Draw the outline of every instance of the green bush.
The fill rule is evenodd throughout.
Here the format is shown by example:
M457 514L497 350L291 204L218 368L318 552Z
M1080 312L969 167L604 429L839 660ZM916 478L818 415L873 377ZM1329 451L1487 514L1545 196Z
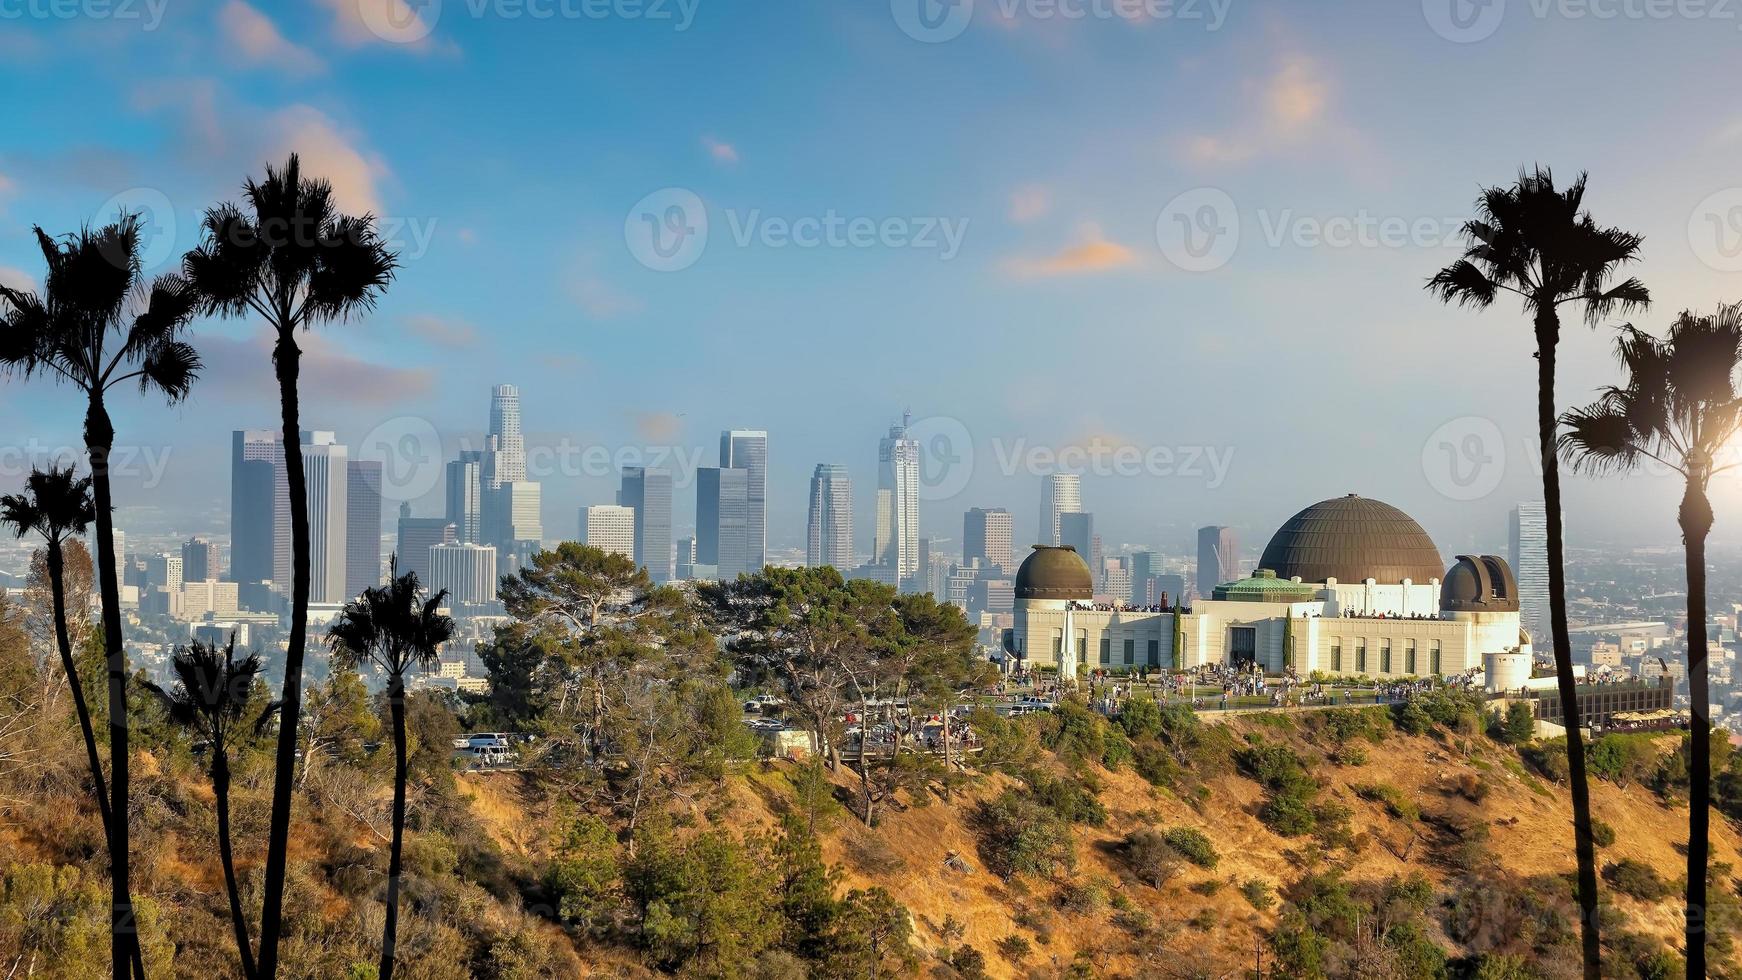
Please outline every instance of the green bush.
M1616 840L1616 833L1612 826L1599 818L1592 818L1592 830L1593 840L1596 846L1605 848L1613 845Z
M1643 901L1658 901L1668 896L1671 890L1669 884L1663 880L1653 868L1646 864L1629 858L1606 865L1602 871L1602 878L1619 892Z
M1165 842L1176 851L1194 864L1213 871L1219 862L1219 857L1213 844L1207 836L1195 828L1182 827L1169 830L1165 835Z
M1007 790L997 799L981 804L976 816L980 839L979 853L983 863L995 873L1006 879L1022 874L1047 874L1072 867L1075 859L1070 823L1051 808L1040 804L1013 790Z
M1275 903L1275 896L1270 884L1258 879L1249 879L1242 884L1240 889L1242 894L1254 909L1262 912L1270 908Z
M1166 835L1153 829L1144 828L1130 832L1120 844L1118 849L1126 865L1137 879L1153 887L1160 888L1182 871L1184 859L1180 852L1167 842Z

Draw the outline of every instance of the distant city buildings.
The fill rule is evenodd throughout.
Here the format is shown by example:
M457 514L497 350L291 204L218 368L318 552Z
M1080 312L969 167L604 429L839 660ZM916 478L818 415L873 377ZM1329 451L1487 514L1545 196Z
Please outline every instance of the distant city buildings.
M349 471L348 448L338 442L334 431L304 430L300 450L306 485L305 503L309 528L309 563L310 601L316 603L342 603L352 595L347 592ZM291 586L293 557L291 519L287 494L274 494L274 582L278 590L287 594ZM287 477L283 473L284 461L276 463L281 473L275 480L276 487L288 487Z
M345 594L346 598L358 596L363 590L380 584L382 579L381 535L382 511L382 462L378 460L349 460L347 466L347 512Z
M230 579L239 583L261 583L272 581L277 573L275 522L278 498L283 496L283 487L276 481L282 477L282 447L278 432L265 430L237 430L232 433L230 529ZM117 555L123 554L117 531Z
M904 413L901 423L890 427L886 436L880 441L878 459L877 524L874 537L873 563L889 570L885 574L899 584L907 582L919 569L918 520L919 444L907 435L911 415Z
M1059 515L1059 545L1075 548L1077 553L1092 570L1098 570L1100 566L1100 557L1097 553L1096 539L1093 514L1079 510L1063 512Z
M488 433L489 471L484 477L491 486L525 481L527 477L525 446L521 423L521 407L518 387L510 384L498 384L492 390Z
M1049 474L1043 478L1041 507L1037 543L1056 547L1062 543L1061 519L1063 514L1082 511L1081 498L1080 476L1076 474Z
M457 524L446 518L419 518L411 516L409 503L401 505L398 521L396 553L399 573L414 572L426 586L431 580L429 558L431 547L458 542Z
M583 543L609 553L614 553L633 560L636 552L636 509L620 505L593 505L581 508L580 523Z
M811 479L807 531L807 564L811 567L833 566L844 574L853 567L853 539L852 484L847 467L839 464L818 464Z
M753 571L760 571L767 563L766 520L766 499L768 435L764 430L728 430L721 434L719 464L722 469L733 468L745 470L745 531L746 567Z
M460 451L458 458L447 463L445 469L446 518L455 525L460 540L469 543L481 542L484 485L483 480L484 452L475 450Z
M1197 592L1200 597L1209 597L1214 593L1216 586L1236 580L1239 576L1239 568L1235 533L1229 526L1204 526L1198 530Z
M458 542L433 545L429 550L429 590L434 593L446 588L453 604L475 606L494 602L497 597L497 557L493 547Z
M221 558L218 546L208 539L195 536L181 546L181 557L184 581L192 581L196 582L220 578L222 569Z
M632 510L634 517L634 546L632 556L639 566L645 567L654 583L665 583L672 579L672 521L673 483L670 473L638 467L626 467L622 474L617 503Z
M965 513L962 555L964 564L980 563L1013 572L1015 567L1013 547L1013 517L1005 508L973 508Z
M1550 634L1549 611L1549 576L1547 542L1547 517L1543 501L1520 502L1509 514L1510 559L1518 582L1522 624L1535 641L1547 643Z
M696 576L729 581L751 570L747 539L748 473L745 469L712 467L698 469L696 483Z

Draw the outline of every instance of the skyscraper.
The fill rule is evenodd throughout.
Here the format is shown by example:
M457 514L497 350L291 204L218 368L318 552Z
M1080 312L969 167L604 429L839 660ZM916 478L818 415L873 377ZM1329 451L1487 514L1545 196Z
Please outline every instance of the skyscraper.
M812 567L832 566L844 573L853 567L853 524L851 479L846 467L839 464L817 464L811 480L807 536L807 564Z
M302 431L301 451L306 483L305 505L309 524L310 550L310 602L325 604L346 601L349 474L347 447L337 442L333 431ZM291 586L292 547L288 494L274 494L275 549L273 578L278 589L288 591ZM281 459L275 485L281 487L288 486Z
M381 559L382 462L378 460L350 460L347 469L347 498L346 597L355 597L365 589L380 584L382 578Z
M1081 511L1080 475L1060 473L1043 477L1042 496L1037 543L1054 546L1062 544L1060 519L1063 514ZM1083 558L1088 561L1088 555L1084 553Z
M694 536L687 536L678 539L676 546L676 564L675 577L679 580L690 580L694 578L694 566L696 562L696 540Z
M282 486L277 480L283 478L281 441L277 432L268 430L237 430L232 433L231 476L231 534L229 579L241 583L255 583L273 580L276 573L275 513Z
M1547 517L1543 501L1520 502L1511 512L1509 520L1510 560L1518 583L1521 623L1532 636L1533 642L1540 644L1549 641L1551 628L1549 612L1549 573L1547 549Z
M501 383L492 389L489 435L493 450L490 471L485 477L492 485L525 481L527 477L525 448L521 425L521 410L518 386Z
M592 505L581 508L580 527L583 543L607 552L634 559L636 550L636 511L631 507L619 505Z
M456 543L458 530L453 522L444 518L417 518L411 516L409 504L404 502L401 506L397 526L396 560L398 573L417 572L420 582L428 586L430 582L430 549L436 545Z
M1060 544L1072 547L1089 567L1095 580L1099 584L1101 571L1092 513L1078 511L1068 511L1060 513Z
M746 527L748 476L746 470L735 468L700 468L697 472L697 519L696 564L715 568L720 581L732 581L739 575L750 571Z
M221 558L217 545L210 540L195 536L181 546L181 555L184 581L197 582L219 578L221 567Z
M974 508L967 511L964 518L963 563L973 563L976 559L981 565L994 566L1013 574L1015 567L1013 548L1013 517L1005 508Z
M429 590L433 594L445 588L450 594L450 601L456 605L477 605L492 602L497 598L497 557L494 548L467 543L452 542L434 545L429 550Z
M722 433L720 443L720 468L743 468L746 472L746 506L745 529L748 568L758 572L767 564L766 516L767 432L762 430L729 430Z
M461 541L477 544L482 538L483 484L484 452L475 450L460 451L458 458L446 464L446 518L455 524Z
M530 481L503 482L487 493L486 500L494 505L487 509L494 526L486 531L485 540L495 548L500 574L511 574L523 565L542 545L542 484Z
M632 557L637 564L645 568L655 583L669 582L672 576L672 519L673 485L670 473L638 467L624 467L617 503L634 511L634 545Z
M1236 537L1232 528L1224 526L1205 526L1198 530L1197 592L1200 597L1211 597L1217 585L1234 581L1239 577Z
M874 563L892 568L897 582L905 582L919 570L918 526L919 444L908 436L909 414L905 412L901 423L892 426L879 444L878 523L874 544Z

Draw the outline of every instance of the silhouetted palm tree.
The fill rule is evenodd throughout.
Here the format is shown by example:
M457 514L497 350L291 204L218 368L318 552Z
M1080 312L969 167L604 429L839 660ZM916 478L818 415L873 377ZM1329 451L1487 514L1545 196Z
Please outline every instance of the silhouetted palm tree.
M303 176L298 157L293 153L283 169L268 167L264 181L247 181L244 191L250 214L229 203L209 210L204 220L204 242L183 262L186 275L200 293L207 311L230 316L261 315L275 334L273 361L280 391L284 455L291 519L292 575L291 614L266 861L259 958L260 976L276 976L298 729L300 719L310 580L310 534L306 503L306 480L301 452L298 383L301 351L296 341L297 330L346 318L370 309L391 280L397 260L376 234L373 215L350 217L337 213L329 182Z
M328 629L328 641L336 666L349 668L369 659L388 675L387 693L393 731L395 762L391 844L383 944L378 980L392 980L397 926L397 903L401 874L401 852L408 776L405 719L405 673L413 667L427 669L437 662L438 648L453 636L453 620L437 611L448 596L446 589L423 600L415 571L399 575L394 560L389 583L368 588L345 605Z
M1477 201L1477 217L1462 228L1468 244L1463 258L1432 276L1426 287L1445 302L1485 309L1502 293L1516 294L1531 319L1537 344L1538 376L1538 425L1547 520L1551 626L1558 685L1568 736L1569 773L1573 802L1584 971L1587 980L1599 980L1600 956L1597 916L1597 881L1587 778L1566 619L1561 492L1556 452L1554 388L1561 305L1582 305L1584 319L1591 324L1612 311L1643 307L1650 301L1647 289L1634 277L1610 286L1618 267L1636 259L1641 237L1617 228L1598 226L1582 206L1587 178L1582 174L1565 190L1557 190L1548 168L1521 172L1514 186L1487 188Z
M260 658L252 653L239 662L234 657L234 635L221 652L213 645L197 641L175 652L170 667L178 682L168 691L148 682L143 685L160 699L170 720L206 743L209 756L209 774L214 790L220 854L235 936L245 978L256 977L256 968L235 872L231 842L229 795L230 783L229 752L233 735L249 704L252 688L262 669ZM269 721L277 704L270 704L251 725L256 733Z
M0 497L0 522L13 526L21 539L31 532L43 537L51 596L53 625L58 652L70 689L85 746L99 809L107 835L110 816L106 779L97 750L94 730L73 654L67 618L63 545L68 539L85 534L95 517L90 478L78 478L71 468L51 467L48 471L34 470L27 478L24 493Z
M195 293L180 276L162 275L146 285L140 263L140 216L124 213L116 223L56 240L36 227L35 233L48 270L41 296L1 286L0 363L27 375L45 375L78 388L86 397L84 434L91 467L96 517L97 561L107 664L111 759L109 844L112 872L113 975L119 980L127 977L129 949L137 962L137 943L130 937L136 926L129 890L128 829L129 754L126 702L127 660L123 643L109 461L116 434L105 402L110 389L129 382L174 402L185 397L198 372L199 359L193 348L179 339L180 331L199 310Z
M1653 460L1681 474L1685 486L1677 517L1684 539L1688 600L1688 676L1692 708L1690 772L1690 827L1686 897L1687 976L1706 976L1705 930L1711 766L1706 614L1706 540L1715 518L1706 492L1713 476L1736 465L1718 462L1719 455L1742 426L1742 405L1732 375L1742 364L1742 306L1727 306L1706 317L1683 311L1663 340L1630 326L1622 327L1615 347L1627 377L1624 385L1604 388L1599 401L1561 416L1567 430L1559 439L1560 450L1575 470L1609 473L1630 471Z

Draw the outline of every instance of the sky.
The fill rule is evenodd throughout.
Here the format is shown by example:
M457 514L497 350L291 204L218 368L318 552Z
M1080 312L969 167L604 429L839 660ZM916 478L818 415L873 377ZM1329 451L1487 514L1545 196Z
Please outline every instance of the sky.
M1443 307L1421 285L1458 254L1457 228L1480 190L1540 161L1564 180L1588 170L1593 215L1646 236L1636 268L1656 301L1636 322L1662 330L1677 311L1742 299L1742 116L1729 83L1742 30L1738 6L1689 0L1444 0L1312 4L1211 0L316 0L0 0L0 282L31 287L43 274L31 226L59 235L129 208L150 214L149 273L169 272L198 239L200 215L295 150L349 211L376 214L402 265L375 312L305 337L304 422L390 464L390 490L421 514L440 513L439 459L481 440L493 383L517 383L549 539L573 536L579 505L612 502L619 464L678 469L676 525L693 522L692 467L712 464L722 428L769 430L769 547L802 547L810 472L818 462L846 463L855 481L860 548L868 549L878 438L908 409L923 450L922 533L957 542L967 507L1009 507L1021 540L1034 535L1043 474L1073 468L1107 547L1185 548L1198 524L1232 524L1252 549L1301 506L1350 491L1392 502L1422 521L1445 553L1504 548L1508 510L1541 494L1535 447L1533 339L1517 307L1502 303L1483 313ZM192 326L206 369L188 402L170 407L121 391L112 408L134 463L117 487L121 526L181 535L227 531L229 430L274 426L278 408L263 325L232 319ZM1566 519L1570 546L1676 546L1674 478L1572 479ZM20 482L30 462L79 443L81 405L66 389L0 382L0 490ZM1610 323L1566 329L1558 401L1569 407L1616 378ZM1721 477L1715 542L1742 542L1742 477Z

